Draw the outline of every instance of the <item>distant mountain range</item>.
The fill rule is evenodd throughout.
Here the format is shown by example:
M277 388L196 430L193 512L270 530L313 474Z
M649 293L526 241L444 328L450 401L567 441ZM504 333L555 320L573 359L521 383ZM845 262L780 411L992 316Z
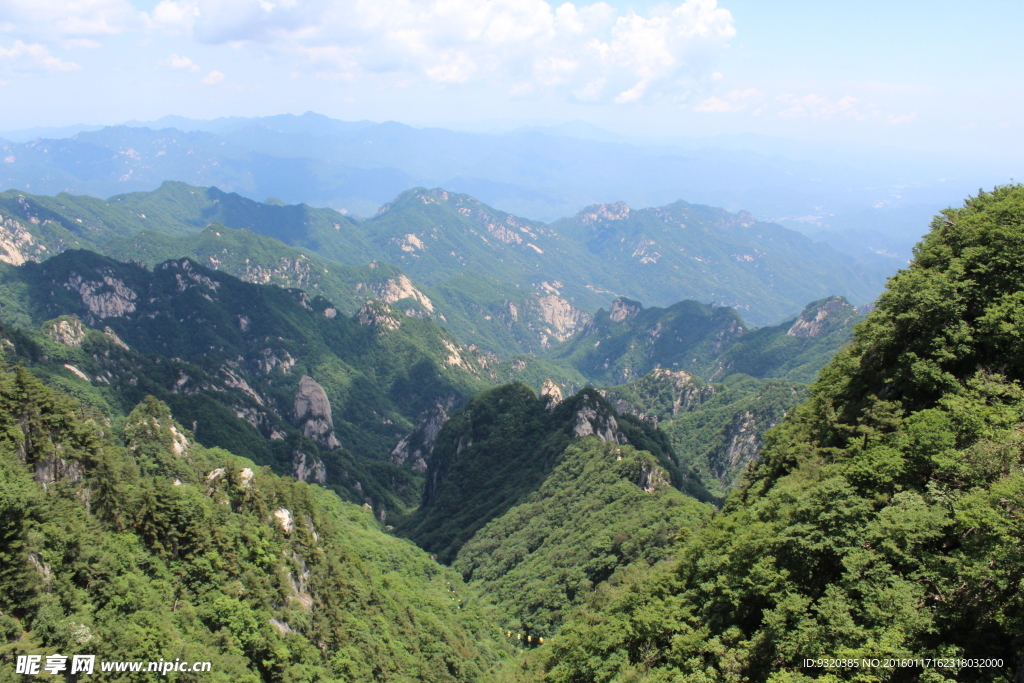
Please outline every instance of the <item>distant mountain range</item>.
M260 202L226 190L174 180L107 198L0 191L0 664L14 666L27 653L96 653L101 660L201 661L230 681L514 682L616 680L807 681L807 658L848 656L869 679L892 677L880 658L977 657L986 667L946 667L965 681L1009 680L1020 642L1022 373L1020 220L1024 187L1000 187L943 213L912 264L870 305L898 256L885 255L888 234L821 224L861 259L751 214L672 199L656 205L595 201L546 223L449 189L406 181L472 167L481 190L536 191L539 204L565 202L574 183L679 172L651 193L715 168L716 153L684 158L529 130L505 138L305 117L220 120L188 132L126 127L8 145L2 170L39 181L111 183L122 189L183 170L214 183L321 190L398 187L369 218L293 201L288 190ZM731 156L739 190L768 187L744 174L752 156ZM765 168L764 182L776 182L781 163Z
M257 281L268 272L292 268L298 253L281 253L290 265L269 262L265 245L258 265L239 256L237 245L221 247L219 255L211 254L213 234L192 238L214 222L271 237L342 266L364 267L374 262L392 263L434 291L429 295L406 278L383 278L375 285L388 291L377 296L394 301L411 299L408 309L435 315L465 341L498 353L539 350L567 339L589 321L589 312L621 295L659 306L690 299L738 308L753 324L773 323L799 312L808 301L841 294L858 303L870 301L882 287L884 274L803 235L774 224L758 222L750 215L679 202L659 209L633 210L624 203L593 205L552 225L527 220L492 208L471 197L442 190L410 189L383 206L376 217L360 222L331 209L257 202L220 190L167 181L155 191L120 195L104 200L62 193L52 198L13 190L0 194L3 260L18 263L77 247L148 262L203 252L207 266L231 268L235 275ZM354 291L343 294L337 276L351 283L354 273L320 264L311 271L309 284L329 288L341 304L354 299ZM299 275L289 286L307 286ZM244 238L250 248L257 248L252 238Z
M1021 217L1024 187L1000 187L947 212L871 312L835 295L818 298L781 324L749 329L737 308L690 300L648 306L597 286L762 287L761 293L799 292L789 267L826 286L818 247L746 216L684 203L636 211L620 203L590 206L574 218L549 224L525 220L444 190L405 191L372 220L349 220L329 209L254 202L219 190L172 183L155 192L99 199L6 192L0 201L0 662L25 668L35 652L94 653L105 665L114 659L210 662L222 680L490 682L625 680L804 681L807 662L845 652L860 677L889 680L898 657L908 680L922 679L927 657L966 682L1019 679L1022 466ZM511 345L499 352L461 340L455 330ZM587 296L605 300L600 308L579 308Z
M10 190L0 195L0 330L8 360L27 363L43 378L105 414L124 415L148 395L163 401L204 446L225 448L286 474L331 487L346 499L371 506L381 519L399 519L415 507L451 444L450 417L479 391L514 380L526 384L515 395L536 409L531 390L569 397L566 406L588 401L616 416L627 442L654 453L677 485L706 500L729 491L761 448L765 432L804 396L804 384L847 339L861 313L834 291L869 297L878 280L853 260L782 226L756 222L752 216L680 202L658 209L633 210L623 203L589 206L572 218L546 224L498 211L473 198L439 189L405 191L365 221L329 209L252 200L220 190L167 181L157 190L101 199L64 193L51 197ZM521 501L509 498L506 506L461 527L474 530ZM790 314L780 325L748 329L746 319L763 322ZM453 559L459 545L449 538L435 548ZM556 413L553 435L572 417ZM526 450L540 448L531 432Z
M167 179L203 186L213 185L258 200L277 196L286 202L328 206L362 215L373 215L379 206L411 187L439 187L470 195L504 211L546 221L565 217L590 204L623 201L636 208L663 206L679 200L748 211L759 218L815 235L858 258L874 259L889 274L910 257L910 247L926 229L930 216L982 182L941 178L942 170L920 165L867 163L848 154L807 153L807 146L779 141L766 145L754 140L669 141L659 145L622 139L580 126L523 129L500 134L467 133L435 128L420 129L393 122L346 122L310 113L256 118L231 118L203 121L175 117L101 128L93 126L13 132L11 142L1 143L0 189L15 188L48 195L64 191L102 196L154 189Z
M18 357L30 362L46 377L106 411L124 412L148 394L159 397L206 445L225 447L285 472L331 485L353 501L367 501L382 511L412 507L441 423L475 392L510 379L571 393L590 383L612 387L663 369L702 382L719 382L740 371L757 381L708 386L700 401L687 400L683 412L711 429L696 440L681 437L681 462L704 475L715 492L731 485L790 399L772 399L764 420L742 417L771 380L806 383L847 338L859 314L841 296L822 299L781 325L749 330L744 319L783 315L798 302L853 283L864 296L872 282L849 259L782 227L716 209L682 203L634 212L622 203L587 207L575 217L549 225L500 212L468 196L422 189L405 192L365 222L310 206L255 202L233 193L169 182L156 191L115 196L109 200L66 194L50 197L12 191L0 194L1 315ZM679 405L668 413L629 387L605 390L621 412L667 424L679 416ZM751 311L687 300L663 308L616 295L712 298L722 286ZM754 440L741 449L713 446L741 422ZM321 403L316 416L300 417L296 404ZM677 393L678 376L674 380L654 394Z

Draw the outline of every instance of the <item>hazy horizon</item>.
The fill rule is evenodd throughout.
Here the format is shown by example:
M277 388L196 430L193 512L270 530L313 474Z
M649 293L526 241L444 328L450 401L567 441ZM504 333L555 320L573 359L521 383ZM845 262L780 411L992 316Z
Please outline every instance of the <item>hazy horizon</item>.
M1006 164L1024 151L1024 130L1018 118L1021 44L1012 35L1024 16L1020 3L994 2L967 7L953 2L860 3L855 6L828 6L802 1L767 6L750 0L686 0L682 3L624 2L558 5L539 0L338 2L315 0L258 3L253 0L96 0L87 4L56 0L8 0L0 10L0 92L19 104L0 113L0 130L155 119L171 114L200 119L316 111L340 120L394 120L415 126L474 128L487 121L504 121L507 127L580 121L626 136L668 138L755 134L848 148L890 146L919 151L940 150L980 161Z

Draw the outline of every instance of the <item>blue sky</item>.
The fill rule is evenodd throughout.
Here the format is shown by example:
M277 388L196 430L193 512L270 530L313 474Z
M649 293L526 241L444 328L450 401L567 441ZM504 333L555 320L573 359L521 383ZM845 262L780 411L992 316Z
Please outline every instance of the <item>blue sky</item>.
M174 114L198 118L314 111L342 119L396 120L419 125L477 126L491 120L506 125L584 120L626 135L687 136L748 133L831 141L851 148L894 144L913 149L943 149L979 159L1012 159L1024 153L1024 43L1016 34L1024 24L1024 3L995 1L809 2L751 0L554 4L539 0L4 0L0 7L0 130L79 123L102 124Z

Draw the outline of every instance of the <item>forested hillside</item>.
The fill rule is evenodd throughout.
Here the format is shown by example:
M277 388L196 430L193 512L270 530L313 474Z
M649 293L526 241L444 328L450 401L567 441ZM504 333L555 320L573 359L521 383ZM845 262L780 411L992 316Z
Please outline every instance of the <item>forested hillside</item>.
M468 320L457 332L469 343L491 338L486 333L474 339L475 330L491 319L516 329L520 317L531 323L532 333L519 332L521 349L529 352L567 338L587 323L589 312L621 295L656 305L669 305L686 298L738 308L749 321L762 326L799 311L807 301L838 293L864 303L881 290L883 276L842 254L779 225L757 222L752 216L683 203L633 212L623 204L594 205L574 216L548 225L493 209L470 196L437 189L417 188L401 193L370 219L357 221L332 209L254 201L213 187L196 187L177 182L164 182L157 190L115 196L105 200L62 193L51 198L13 190L0 194L0 240L9 262L36 260L73 246L101 251L110 240L130 238L147 229L178 237L199 232L214 222L271 237L341 265L364 266L374 260L399 265L410 277L436 287L440 303ZM466 277L488 283L483 290L465 284Z
M568 446L557 458L557 463L536 491L476 532L458 553L452 565L473 586L496 601L502 613L508 616L508 628L535 638L550 637L573 607L586 601L605 581L616 581L668 557L674 546L709 519L713 508L673 488L668 475L651 453L591 436Z
M639 302L620 297L614 301L608 310L600 309L590 324L568 341L553 348L543 356L548 360L572 367L593 382L622 383L639 378L657 368L685 371L711 382L738 373L759 377L809 383L840 347L848 342L854 325L864 315L840 296L809 303L798 317L776 326L748 329L741 314L734 309L687 300L665 308L656 307L646 308Z
M668 438L681 464L700 474L706 486L721 496L737 484L749 465L757 459L769 430L777 425L789 411L806 399L807 391L804 384L757 379L743 374L730 375L723 382L706 384L684 371L657 369L639 380L601 389L601 393L619 412L635 415L648 424L656 427Z
M574 439L595 435L602 441L631 445L652 454L673 485L700 500L712 499L697 476L680 465L664 436L632 416L619 416L598 393L590 388L563 400L558 390L538 396L529 387L516 383L498 387L474 396L442 426L426 463L426 482L421 505L409 519L398 525L399 530L445 562L452 562L461 547L483 526L524 501L543 484Z
M990 653L1011 661L1016 582L1016 426L1024 417L1016 374L1017 256L1022 188L1001 188L940 219L915 260L869 313L828 290L854 272L777 227L688 203L636 213L619 204L591 208L554 226L524 220L445 190L409 190L371 219L354 221L328 209L255 202L214 189L168 182L159 191L99 199L3 192L0 279L0 352L5 362L0 391L9 405L7 489L9 570L0 598L10 654L85 646L85 635L111 632L117 619L148 624L147 636L118 634L139 659L172 647L217 661L225 680L301 681L766 680L785 671L798 681L803 657ZM143 584L140 601L109 613L89 550L44 551L71 522L91 548L127 548L116 582ZM765 303L755 321L795 314L782 324L754 328L735 307L708 302L721 291L745 292ZM622 292L688 291L703 298L647 307ZM816 299L795 315L796 292ZM997 588L993 612L977 596ZM809 392L805 384L839 351ZM957 680L984 680L965 670Z
M102 415L47 387L25 370L3 366L0 373L0 638L0 680L15 680L13 657L25 654L94 654L99 661L181 659L212 663L209 674L174 674L179 681L257 682L394 681L477 681L509 655L494 609L454 571L439 566L409 543L383 534L372 514L320 488L278 476L228 452L200 447L160 401L146 397L115 431ZM100 673L97 663L96 680L125 681L138 679L138 673Z
M654 680L752 681L849 680L1003 681L1020 680L1024 606L1021 602L1024 482L1020 427L1024 419L1021 326L1024 321L1024 185L985 191L937 217L909 269L898 274L855 334L854 342L829 362L808 398L769 437L760 464L708 525L679 546L676 560L603 592L569 620L557 637L536 652L522 672L522 680L579 681ZM857 659L857 667L805 668L806 658ZM890 658L919 660L901 669L886 665Z
M339 313L328 300L293 290L251 284L184 260L165 262L152 271L82 251L70 251L38 264L30 263L18 268L0 264L0 316L28 331L10 330L15 356L39 366L44 374L99 408L123 415L146 394L158 395L170 405L177 419L193 428L202 444L227 448L302 479L344 487L353 499L392 509L414 504L419 488L409 476L383 462L400 438L435 406L457 404L494 381L486 368L487 357L478 357L432 321L404 315L383 303L370 302L351 317ZM348 466L350 453L358 454L356 471L375 470L378 474L362 479ZM388 491L373 482L377 478L395 482Z

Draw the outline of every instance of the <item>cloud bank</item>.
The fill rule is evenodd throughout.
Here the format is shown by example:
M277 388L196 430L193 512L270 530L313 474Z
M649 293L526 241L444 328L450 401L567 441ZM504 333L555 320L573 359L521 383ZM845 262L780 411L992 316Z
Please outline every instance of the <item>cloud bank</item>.
M688 0L676 6L663 5L646 15L620 13L606 3L554 5L541 0L162 0L147 17L149 30L184 35L202 44L254 45L293 58L310 71L342 79L392 78L398 83L419 80L448 85L487 82L497 83L518 96L554 90L578 101L627 103L658 96L682 97L691 86L711 76L710 65L716 53L735 35L732 14L712 0Z

